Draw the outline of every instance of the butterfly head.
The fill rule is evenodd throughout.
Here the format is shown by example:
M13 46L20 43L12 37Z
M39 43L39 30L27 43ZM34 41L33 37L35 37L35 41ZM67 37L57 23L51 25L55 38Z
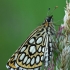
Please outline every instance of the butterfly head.
M52 10L50 14L45 21L44 25L45 24L49 24L52 23L53 15L51 15L54 11L57 7L58 9L58 6L55 6L54 10L53 8L53 12ZM50 10L50 9L49 7L47 14L48 16L48 14Z
M52 24L53 15L49 16L48 16L43 24L46 26L49 26L47 25Z
M46 20L46 22L49 22L47 23L52 22L53 15L49 16L48 16Z

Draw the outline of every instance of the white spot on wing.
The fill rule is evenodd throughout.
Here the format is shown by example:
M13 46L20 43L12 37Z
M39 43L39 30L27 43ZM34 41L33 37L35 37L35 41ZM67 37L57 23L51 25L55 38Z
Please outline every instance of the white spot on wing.
M30 70L35 70L33 69L27 69Z
M49 30L48 33L49 34L51 34Z
M17 55L16 53L14 60L18 59L17 58L18 53Z
M24 53L20 56L20 60L22 60L24 58L25 54Z
M26 63L27 65L30 61L30 58L29 58Z
M44 46L42 49L42 52L44 52Z
M50 50L52 51L53 49L51 46Z
M19 70L27 70L27 69L20 67L19 66Z
M35 42L34 38L30 39L29 43L31 43Z
M46 62L45 64L46 68L48 66L48 62Z
M10 70L14 70L12 67Z
M26 46L23 46L23 48L21 48L21 52L23 52L26 48Z
M28 56L25 56L24 60L23 61L24 64L27 60L28 58Z
M36 58L36 63L39 63L40 59L40 57L38 55Z
M10 68L7 64L6 67L6 68Z
M48 48L46 48L46 52L48 53Z
M46 48L44 49L45 53L48 53L48 48Z
M15 61L15 66L18 67L19 67L16 62Z
M38 52L41 52L42 47L40 46L38 50Z
M31 65L33 65L35 61L35 58L32 58L31 63Z
M49 57L52 58L52 56Z
M42 37L39 37L37 41L37 45L38 44L42 42Z
M34 70L39 70L39 68L34 68Z
M36 51L36 50L35 46L30 46L30 50L29 50L33 55Z
M48 61L48 57L47 58L46 56L45 61Z
M52 55L52 52L50 52L50 55Z
M48 53L46 51L45 56L48 56Z
M41 57L41 61L43 61L44 57L42 55Z
M51 39L51 35L49 38L49 42L53 41Z
M52 47L52 43L49 43L50 47Z

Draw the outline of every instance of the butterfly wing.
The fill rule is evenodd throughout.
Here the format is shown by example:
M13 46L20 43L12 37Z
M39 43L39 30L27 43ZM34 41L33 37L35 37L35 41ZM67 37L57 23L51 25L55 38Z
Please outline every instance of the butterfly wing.
M30 69L35 70L40 70L40 68L42 65L42 63L44 59L44 52L45 42L46 28L45 30L44 25L40 26L32 32L25 42L20 46L18 50L16 50L16 51L11 57L8 61L7 66L6 67L11 70L30 70L28 69L32 70Z

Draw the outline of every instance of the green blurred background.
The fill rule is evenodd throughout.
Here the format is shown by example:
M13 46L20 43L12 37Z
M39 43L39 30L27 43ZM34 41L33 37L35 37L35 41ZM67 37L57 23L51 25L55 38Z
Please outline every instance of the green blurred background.
M54 18L53 21L55 22L63 18L64 16L64 9L66 2L66 0L0 0L0 70L7 70L6 68L6 64L11 55L15 52L15 51L26 39L29 35L37 26L41 25L45 18L46 18L47 14L48 8L51 8L50 13L56 5L57 6L59 7L53 12L54 17L52 18ZM55 24L60 24L64 22L62 21L61 21ZM56 27L57 30L58 28L58 26L54 26Z

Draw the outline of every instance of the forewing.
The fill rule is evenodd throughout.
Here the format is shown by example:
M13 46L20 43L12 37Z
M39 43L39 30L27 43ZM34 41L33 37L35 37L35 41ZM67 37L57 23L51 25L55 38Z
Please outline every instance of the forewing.
M35 70L40 70L40 68L42 65L44 54L45 40L46 30L43 25L41 26L40 26L31 33L31 34L27 39L19 48L12 56L9 60L7 64L7 68L9 68L11 70L30 70L28 69L32 70L30 69Z

